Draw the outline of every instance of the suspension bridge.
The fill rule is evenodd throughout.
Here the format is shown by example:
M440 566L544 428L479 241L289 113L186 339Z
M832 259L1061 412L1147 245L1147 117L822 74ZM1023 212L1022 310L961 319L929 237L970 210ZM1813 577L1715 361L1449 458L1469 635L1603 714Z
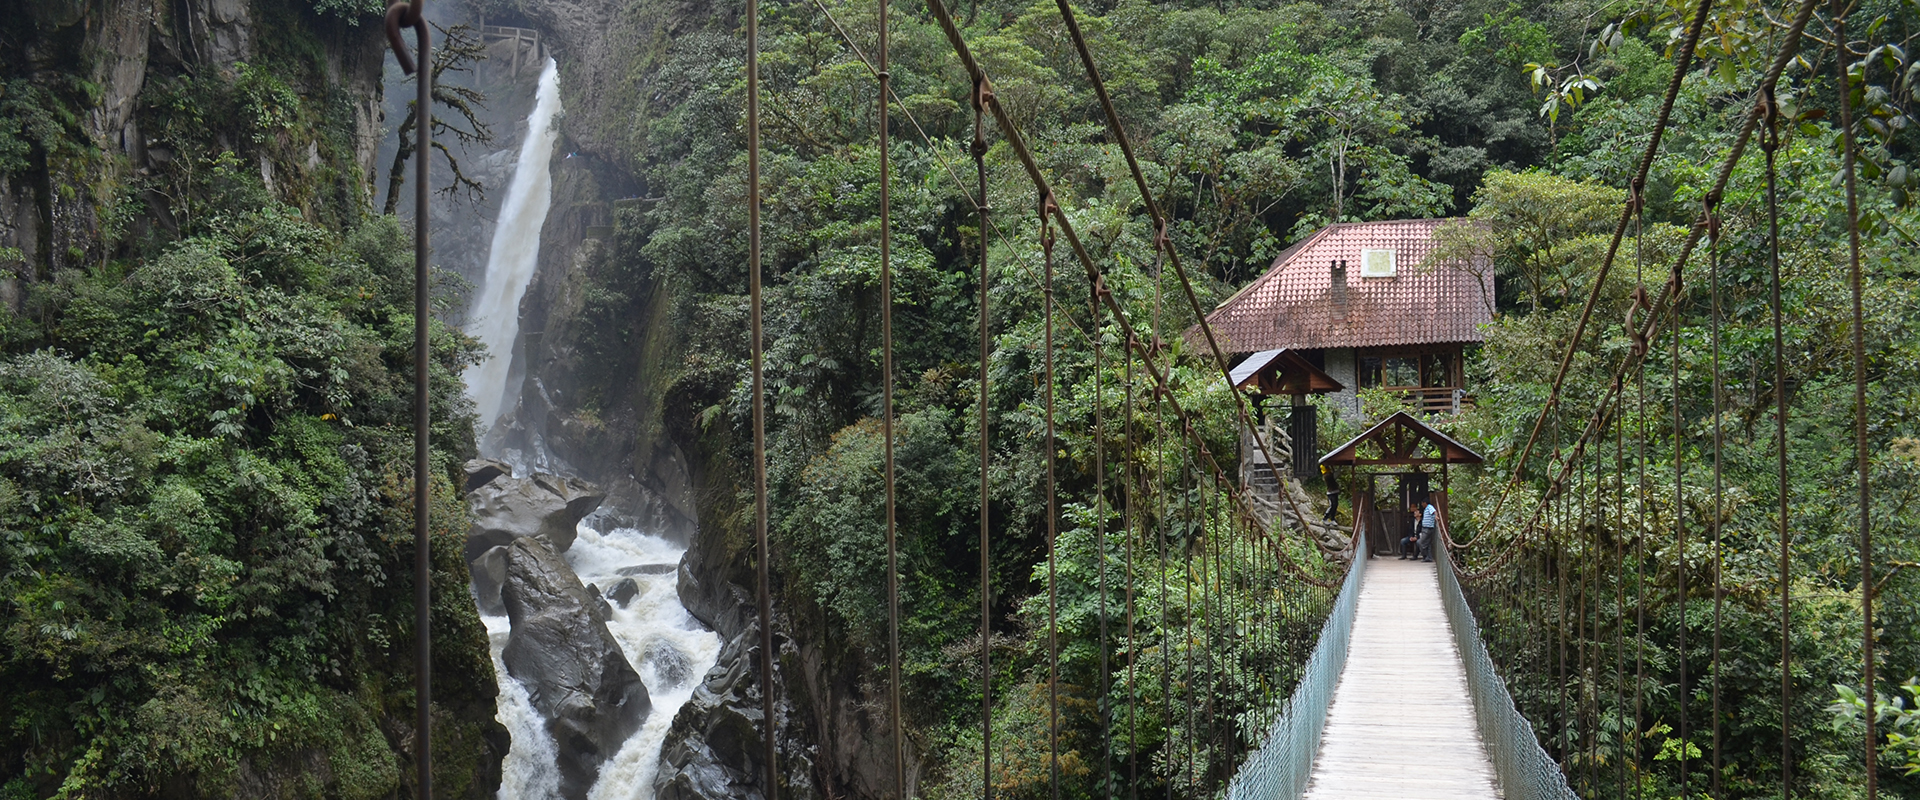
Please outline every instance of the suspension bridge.
M1141 785L1164 785L1167 798L1532 798L1643 797L1643 771L1671 755L1650 734L1656 724L1677 728L1679 794L1722 797L1720 447L1712 447L1716 512L1700 525L1681 520L1683 431L1677 398L1670 431L1649 427L1647 361L1656 348L1668 347L1676 386L1681 342L1674 322L1696 251L1718 272L1720 204L1736 166L1756 143L1765 161L1775 385L1783 385L1776 157L1783 123L1775 95L1819 0L1803 0L1773 40L1773 54L1662 284L1638 243L1651 165L1716 0L1699 0L1673 47L1675 65L1626 202L1551 382L1550 389L1472 541L1457 541L1448 520L1448 489L1433 494L1438 508L1433 562L1406 563L1381 552L1380 517L1362 494L1358 470L1368 465L1448 465L1479 459L1469 450L1403 413L1321 461L1345 472L1356 502L1344 539L1312 534L1318 516L1283 490L1263 506L1224 464L1266 467L1311 457L1312 442L1270 442L1248 401L1233 391L1233 411L1253 458L1213 454L1172 386L1171 354L1160 319L1138 319L1116 296L944 0L926 1L970 81L972 202L979 223L980 770L982 796L996 793L989 501L990 240L1012 241L1000 221L1032 214L1040 269L1020 263L1044 294L1045 440L1056 441L1055 333L1079 337L1103 377L1117 358L1122 385L1101 385L1089 430L1075 431L1095 442L1097 590L1101 598L1098 713L1100 796L1139 798ZM748 220L756 539L761 676L774 676L762 301L759 8L747 4ZM1057 0L1062 21L1154 231L1150 260L1172 277L1199 324L1186 338L1232 387L1232 371L1072 9ZM888 235L879 236L889 609L887 695L896 797L913 796L899 678L899 552L895 520L893 297ZM1844 58L1834 57L1845 180L1863 586L1872 586L1859 236L1851 99ZM1686 598L1706 582L1714 613L1703 631L1680 622L1676 719L1650 720L1647 610L1660 596ZM1570 398L1565 390L1577 343L1604 323L1594 319L1609 273L1631 260L1637 285L1618 329L1631 343L1597 396ZM876 81L881 231L889 231L890 119L902 118L927 137L889 83L888 0L879 0L872 58L815 2ZM1792 692L1792 499L1786 488L1786 392L1773 410L1781 490L1776 511L1781 662L1777 666L1782 708ZM1014 213L989 204L986 156L996 135L1031 181L1033 206ZM1057 614L1048 614L1048 769L1059 797L1062 734ZM1778 774L1769 781L1775 796L1793 796L1796 736L1807 722L1782 714ZM1060 311L1056 249L1080 267L1086 291L1082 322ZM1049 608L1057 605L1055 537L1060 516L1052 457L1046 475ZM1876 796L1873 692L1867 692L1859 783ZM1662 434L1675 439L1672 486L1653 486L1648 442ZM1872 593L1862 591L1861 681L1875 686ZM1186 644L1135 642L1135 625L1151 613ZM780 787L779 753L770 735L762 743L768 800ZM1711 664L1690 663L1685 636L1714 636ZM1689 534L1702 533L1709 553L1706 575L1687 557ZM1132 743L1163 739L1163 757L1142 764ZM1714 420L1721 414L1718 325L1713 339ZM1156 447L1108 471L1107 453L1142 453L1141 441ZM1183 596L1175 609L1166 564L1181 572ZM765 719L777 719L774 691L760 691ZM1105 553L1124 553L1120 574L1108 575ZM1664 525L1648 499L1673 500ZM1684 752L1697 737L1712 742L1707 753ZM964 187L961 167L939 165ZM1656 529L1675 537L1670 544L1650 540Z
M1031 214L1041 266L1019 265L1044 295L1045 441L1058 441L1054 386L1056 333L1076 337L1093 351L1096 377L1113 356L1123 363L1121 387L1100 385L1088 435L1095 443L1097 551L1118 539L1125 554L1123 575L1099 574L1102 695L1125 683L1123 700L1099 709L1100 752L1141 737L1142 704L1158 702L1164 760L1142 765L1134 754L1096 766L1102 796L1139 798L1144 769L1173 798L1551 798L1644 796L1643 769L1665 755L1647 733L1645 640L1651 575L1673 573L1680 598L1696 580L1683 554L1664 565L1649 547L1648 503L1626 500L1656 496L1647 474L1647 359L1666 333L1678 385L1677 309L1691 261L1703 243L1718 278L1719 204L1736 166L1756 140L1766 162L1776 380L1782 385L1776 165L1782 123L1775 88L1796 57L1818 0L1798 2L1683 245L1656 287L1640 239L1647 177L1716 0L1699 0L1673 50L1674 70L1607 251L1514 467L1471 542L1456 541L1447 522L1448 490L1439 491L1433 563L1388 559L1376 553L1383 531L1357 470L1369 465L1438 465L1479 461L1479 455L1403 413L1319 462L1345 471L1356 502L1345 541L1313 535L1317 518L1284 489L1263 505L1249 496L1254 480L1228 473L1177 399L1161 319L1137 319L1120 303L952 14L941 0L926 5L971 81L973 188L979 242L979 373L980 793L991 798L997 785L991 630L989 483L990 241L1012 239L999 221ZM1185 336L1230 387L1238 385L1221 341L1212 328L1070 3L1058 0L1058 13L1153 227L1154 276L1171 272L1198 327ZM751 0L746 8L754 455L760 613L770 621L761 276L758 10ZM1637 289L1620 331L1632 341L1599 397L1572 402L1564 392L1576 346L1597 325L1593 313L1630 232ZM1858 220L1846 59L1835 57L1846 170L1861 498L1861 569L1871 583ZM879 236L891 677L899 675L899 593L893 438L893 304L888 235ZM903 117L924 140L927 134L889 85L888 0L880 0L871 59L821 0L814 3L876 81L881 231L889 231L890 119ZM1703 683L1682 644L1679 689L1711 695L1712 754L1680 759L1680 794L1723 797L1719 649ZM1056 536L1060 511L1050 498L1047 517L1049 771L1054 798L1060 796L1061 717ZM1781 707L1792 690L1785 392L1778 392ZM1244 444L1236 464L1270 468L1312 455L1313 442L1276 441L1240 393L1230 391ZM990 205L985 158L995 133L1033 185L1033 206L1013 214ZM899 680L888 680L896 797L912 796ZM1183 679L1175 685L1172 643L1142 649L1133 640L1137 615L1147 612L1185 637ZM1056 249L1084 272L1084 325L1060 310ZM1107 474L1107 452L1136 452L1136 436L1183 445ZM1794 794L1794 718L1780 722L1779 797ZM1185 571L1179 620L1169 617L1168 569L1135 575L1135 555ZM1875 735L1868 710L1860 773L1867 798L1874 797ZM1863 592L1862 680L1873 686L1871 596ZM1719 635L1718 521L1711 532L1715 645ZM1676 482L1672 530L1684 555L1688 531ZM772 624L761 625L760 668L773 674ZM767 787L778 786L777 753L769 736L764 755ZM1136 587L1160 581L1157 610L1136 603ZM1157 654L1161 687L1142 686L1138 673ZM1698 723L1683 705L1676 723L1685 748ZM1266 701L1235 702L1249 673ZM1716 293L1714 414L1721 411ZM1631 535L1601 536L1602 518L1629 525ZM1682 428L1677 404L1672 429L1678 483ZM1108 390L1121 394L1119 421L1106 418ZM1058 498L1054 460L1048 459L1045 488ZM1555 676L1549 687L1530 685L1520 674ZM939 165L961 186L963 170L944 159ZM1553 598L1550 618L1531 600ZM1184 691L1184 720L1170 701ZM1579 435L1561 440L1568 419Z

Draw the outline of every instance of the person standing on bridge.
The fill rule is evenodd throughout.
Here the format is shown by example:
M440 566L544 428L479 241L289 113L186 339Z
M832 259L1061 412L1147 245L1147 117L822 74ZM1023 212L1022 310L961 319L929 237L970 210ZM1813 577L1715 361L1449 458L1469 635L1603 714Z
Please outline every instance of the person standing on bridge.
M1430 497L1424 501L1424 507L1420 513L1419 531L1418 538L1421 560L1430 563L1433 559L1433 551L1434 541L1437 529L1437 508Z

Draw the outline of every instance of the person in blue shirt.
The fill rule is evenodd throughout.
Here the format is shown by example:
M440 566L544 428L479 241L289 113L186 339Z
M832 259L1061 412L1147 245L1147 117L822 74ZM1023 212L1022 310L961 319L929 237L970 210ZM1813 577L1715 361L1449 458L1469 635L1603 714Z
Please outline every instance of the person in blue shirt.
M1437 525L1437 509L1429 496L1420 513L1419 531L1418 538L1420 556L1422 561L1430 563L1433 559L1433 548Z

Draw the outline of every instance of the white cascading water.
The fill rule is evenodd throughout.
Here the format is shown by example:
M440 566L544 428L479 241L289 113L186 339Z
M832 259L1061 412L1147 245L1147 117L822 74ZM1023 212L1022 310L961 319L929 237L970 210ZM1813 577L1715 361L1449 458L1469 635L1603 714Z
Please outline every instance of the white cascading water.
M604 592L626 577L633 577L640 590L624 607L615 604L607 627L648 689L653 707L643 725L602 768L589 800L651 800L662 744L673 719L716 660L723 642L688 614L677 596L677 567L686 548L631 528L615 528L604 534L584 523L565 557L583 583L591 583ZM464 375L484 425L494 424L515 387L507 386L512 346L518 334L519 305L538 262L540 233L551 205L550 164L557 132L554 120L561 110L556 63L548 58L540 76L534 110L495 229L482 290L469 315L468 331L487 346L487 358ZM508 729L513 743L505 762L498 800L551 800L558 797L557 746L524 686L506 672L502 654L510 634L509 619L503 616L484 616L499 687L497 719Z
M623 607L615 603L607 628L648 689L652 707L643 725L601 769L600 776L589 795L589 800L651 800L662 746L673 719L717 660L722 644L720 637L690 616L677 597L677 567L686 548L631 528L615 528L603 534L582 522L575 542L564 556L581 580L605 591L628 576L634 578L640 591ZM522 685L506 673L501 654L510 634L507 616L482 617L490 634L494 663L500 686L498 718L512 735L511 751L507 758L498 800L548 800L557 796L556 745Z
M496 224L482 290L469 312L467 331L486 346L485 360L468 368L464 377L475 402L481 424L489 426L497 421L508 393L515 387L506 386L513 346L518 333L519 306L538 263L541 231L551 204L551 176L549 165L558 131L553 121L561 111L556 61L548 57L540 75L534 108L528 119L528 129Z
M686 548L631 528L615 528L602 535L583 523L566 557L582 581L606 590L626 577L634 577L640 591L623 607L615 604L607 627L649 691L652 707L644 724L601 769L600 776L588 800L650 800L664 740L674 718L718 658L723 643L719 636L694 619L681 604L677 592L677 567Z

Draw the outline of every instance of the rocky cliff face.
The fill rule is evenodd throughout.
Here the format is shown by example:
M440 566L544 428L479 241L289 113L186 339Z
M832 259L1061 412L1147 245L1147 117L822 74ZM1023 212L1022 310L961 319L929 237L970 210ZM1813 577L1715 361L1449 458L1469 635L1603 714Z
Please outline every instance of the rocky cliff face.
M276 196L314 218L352 218L371 201L375 155L382 137L382 72L386 50L378 26L312 15L305 7L272 0L187 0L175 4L134 0L39 0L18 5L1 25L8 77L19 82L8 114L23 117L79 111L71 125L25 155L26 167L0 179L0 249L0 264L13 272L0 283L0 297L18 309L24 284L48 278L63 269L95 264L137 243L146 228L177 230L189 204L186 195L167 185L182 167L179 150L155 107L184 80L216 78L239 85L262 76L255 64L297 51L301 64L276 77L291 98L270 87L277 109L254 108L267 116L251 141L221 141L237 165ZM38 132L22 128L26 139Z

